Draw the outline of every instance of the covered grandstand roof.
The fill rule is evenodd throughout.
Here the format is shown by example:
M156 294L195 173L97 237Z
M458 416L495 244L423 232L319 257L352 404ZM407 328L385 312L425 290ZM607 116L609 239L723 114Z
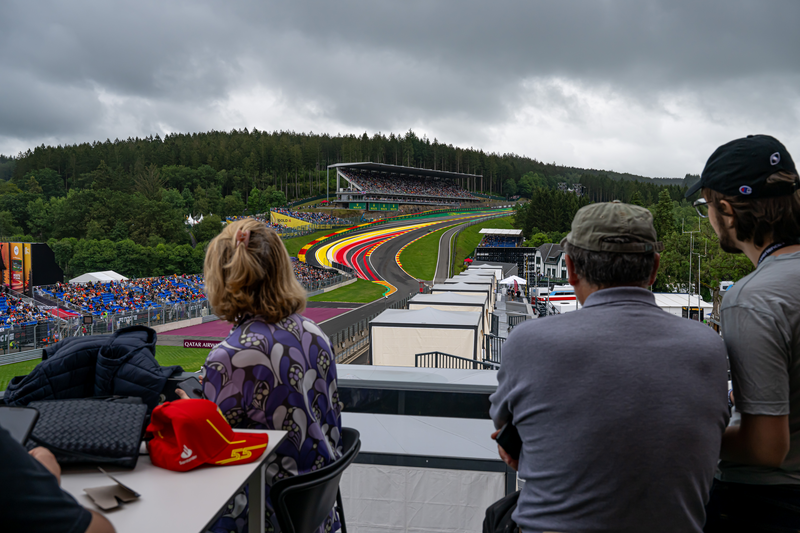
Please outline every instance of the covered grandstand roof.
M381 163L363 162L355 162L353 163L342 163L330 165L327 168L351 168L379 172L424 176L429 177L447 178L449 179L465 177L481 177L481 175L445 171L386 164Z
M113 271L104 271L100 272L87 273L72 279L68 282L78 284L83 284L91 282L94 283L107 283L127 280L127 278Z
M482 234L492 235L511 236L522 236L522 229L502 229L486 228L482 228L479 233Z

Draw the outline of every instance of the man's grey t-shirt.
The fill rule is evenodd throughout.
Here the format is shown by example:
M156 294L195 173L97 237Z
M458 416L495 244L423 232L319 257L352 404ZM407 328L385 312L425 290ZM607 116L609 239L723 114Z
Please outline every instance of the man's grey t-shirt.
M524 441L518 473L525 482L514 518L524 531L702 532L705 516L704 508L717 465L722 434L728 420L727 393L727 369L724 343L709 326L671 315L657 307L652 292L637 288L611 288L592 293L581 310L524 323L516 327L504 345L497 392L491 396L491 415L497 428L512 419Z
M720 310L722 332L730 360L736 408L740 412L753 415L789 416L790 436L790 450L780 468L749 466L721 461L719 478L724 481L754 484L800 484L800 252L767 257L755 271L734 284L724 296Z

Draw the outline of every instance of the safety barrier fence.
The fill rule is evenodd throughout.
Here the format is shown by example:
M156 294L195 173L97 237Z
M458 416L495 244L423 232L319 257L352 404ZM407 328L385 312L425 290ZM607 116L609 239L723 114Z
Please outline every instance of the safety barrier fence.
M330 287L338 285L353 278L355 276L348 274L344 275L340 274L332 277L321 280L307 281L300 281L304 288L309 292L318 291Z
M356 271L352 268L348 266L341 263L336 262L332 262L331 265L334 268L348 273L352 275L352 276L356 276Z
M500 366L491 362L480 361L436 351L434 352L428 352L415 355L415 367L422 368L469 369L496 369Z
M60 331L60 325L54 321L44 321L32 324L18 325L0 330L0 350L4 355L32 350L40 349L54 342L58 339ZM7 364L2 356L0 356L0 364ZM8 362L17 362L16 360L12 361Z
M487 334L485 337L484 361L486 361L500 365L502 360L502 346L506 339L492 334Z

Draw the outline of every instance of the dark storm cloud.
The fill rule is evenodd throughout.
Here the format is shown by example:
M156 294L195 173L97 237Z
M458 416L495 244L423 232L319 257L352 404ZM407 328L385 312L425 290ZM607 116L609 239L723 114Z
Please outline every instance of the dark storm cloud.
M709 124L724 124L745 113L758 117L774 115L777 124L797 122L800 36L794 27L800 18L800 4L794 0L755 2L623 1L539 2L420 1L252 2L140 2L123 5L106 2L7 2L0 4L0 112L0 152L48 138L71 142L161 132L252 126L293 129L314 122L316 132L329 127L358 130L404 131L415 124L436 127L447 142L472 142L490 139L483 131L514 121L525 106L564 110L553 120L593 121L593 107L552 80L560 80L587 93L607 94L668 118L677 109L666 101L673 95L693 106L693 114ZM264 124L254 124L251 109L272 97L277 104ZM230 102L244 93L251 99L232 109Z

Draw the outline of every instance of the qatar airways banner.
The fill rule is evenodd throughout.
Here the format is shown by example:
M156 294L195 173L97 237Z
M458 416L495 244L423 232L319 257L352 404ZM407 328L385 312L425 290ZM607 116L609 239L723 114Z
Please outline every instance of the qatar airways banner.
M183 346L185 348L191 348L212 349L216 347L219 343L219 341L199 340L194 340L184 339Z

